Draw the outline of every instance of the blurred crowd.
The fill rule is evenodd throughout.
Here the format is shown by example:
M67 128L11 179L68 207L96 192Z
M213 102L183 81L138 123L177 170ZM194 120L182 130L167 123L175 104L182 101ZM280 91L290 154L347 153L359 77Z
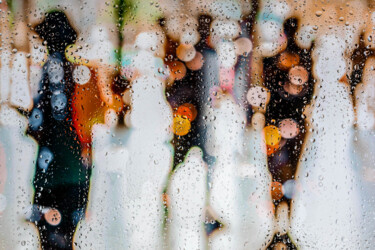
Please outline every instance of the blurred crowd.
M368 249L375 245L375 180L374 175L375 83L374 79L375 3L370 0L331 1L263 0L223 0L217 1L151 0L0 0L0 249L277 249Z

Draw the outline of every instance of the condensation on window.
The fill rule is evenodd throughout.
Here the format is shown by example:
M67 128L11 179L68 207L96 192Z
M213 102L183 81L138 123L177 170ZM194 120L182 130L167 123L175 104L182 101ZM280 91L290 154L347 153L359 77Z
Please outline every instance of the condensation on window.
M375 11L375 0L106 0L0 0L0 249L32 250L43 249L128 249L213 250L375 249Z

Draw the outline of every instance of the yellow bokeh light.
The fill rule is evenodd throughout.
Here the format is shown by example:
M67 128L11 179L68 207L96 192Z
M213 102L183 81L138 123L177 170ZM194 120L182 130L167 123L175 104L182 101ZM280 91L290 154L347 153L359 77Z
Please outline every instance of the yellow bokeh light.
M266 145L270 146L274 146L278 144L280 142L281 138L280 132L278 128L277 127L273 125L269 125L264 128L265 141Z
M179 115L178 115L173 118L173 130L174 134L178 135L179 136L183 136L189 133L191 126L191 125L190 121L186 118L183 117Z

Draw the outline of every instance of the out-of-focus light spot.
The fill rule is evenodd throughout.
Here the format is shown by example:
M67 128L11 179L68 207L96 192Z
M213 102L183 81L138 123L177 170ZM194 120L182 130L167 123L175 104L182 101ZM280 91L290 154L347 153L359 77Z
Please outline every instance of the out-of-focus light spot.
M304 67L300 66L294 66L296 67L292 67L289 71L289 80L292 84L300 86L301 85L303 85L307 83L309 77L309 73L308 72Z
M45 213L44 215L46 222L53 226L56 226L60 224L62 218L60 212L56 209L48 209Z
M279 200L283 197L282 184L279 182L272 182L271 185L271 195L273 200Z
M279 69L288 70L294 66L299 64L300 59L298 55L293 53L287 52L282 52L279 57L278 64Z
M178 115L173 118L173 130L174 134L178 135L179 136L183 136L189 133L191 126L191 125L190 121L186 118L183 117L179 115Z
M48 147L43 147L40 149L39 156L37 161L38 163L38 167L46 171L51 163L54 157L53 153L52 153Z
M239 38L234 42L236 54L240 56L248 56L252 50L253 46L251 41L250 39L245 37L240 37L242 38Z
M51 58L49 62L48 63L47 70L49 81L53 83L60 83L63 79L64 75L63 62L58 58L49 57Z
M266 126L264 129L265 142L267 146L274 146L278 145L281 139L281 136L279 130L276 126L272 125L268 125L270 126Z
M288 198L288 199L292 199L294 195L295 191L295 180L291 179L289 180L287 180L283 185L283 189L282 187L284 195L284 196Z
M30 117L29 118L29 126L32 130L36 130L42 125L43 121L43 113L40 109L36 108L34 108Z
M61 112L65 109L67 105L67 100L68 102L66 95L63 93L59 93L57 94L53 94L51 98L51 103L52 107L55 112Z
M269 102L270 98L270 94L268 90L264 88L259 86L255 86L250 88L247 94L247 99L250 105L254 106L255 107L264 107Z
M291 95L296 96L303 92L304 86L296 85L289 83L285 83L283 87L286 92Z
M279 128L281 136L286 139L291 139L298 135L299 133L299 128L297 122L292 119L283 119L279 124Z
M50 56L47 64L46 65L46 70L48 75L49 83L49 87L51 91L63 91L65 87L64 74L63 62L60 54L58 53L54 53L54 54Z
M277 144L275 145L266 145L267 149L267 155L269 156L275 153L279 149L279 145Z
M77 65L79 66L76 66L73 72L73 78L75 82L82 85L87 83L90 79L91 78L91 74L90 70L87 66L81 65Z
M176 110L176 115L179 115L186 118L191 122L191 121L195 120L195 119L197 115L197 111L194 105L189 103L185 103L178 107L177 112Z
M283 244L285 243L278 242L280 243L276 243L273 248L273 250L286 250L288 249L287 245Z
M184 78L186 74L186 68L184 64L182 62L178 61L173 61L171 62L167 62L167 64L171 73L171 77L175 80L180 80Z
M186 62L193 60L195 58L196 52L195 47L191 44L181 44L177 47L176 52L176 54L179 59Z
M66 116L67 115L66 110L68 100L67 99L66 95L63 93L57 92L57 93L52 95L51 100L52 112L54 119L59 121L63 120Z
M203 65L204 61L203 55L199 52L196 52L195 57L191 60L192 61L186 62L186 66L191 70L195 71L201 69Z

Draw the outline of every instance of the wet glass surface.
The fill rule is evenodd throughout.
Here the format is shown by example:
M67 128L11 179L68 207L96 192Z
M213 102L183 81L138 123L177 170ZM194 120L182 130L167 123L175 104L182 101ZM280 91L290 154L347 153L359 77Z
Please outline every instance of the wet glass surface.
M375 146L374 15L375 3L371 0L330 1L254 0L196 0L190 1L102 0L0 0L0 249L307 249L372 249L375 245Z

